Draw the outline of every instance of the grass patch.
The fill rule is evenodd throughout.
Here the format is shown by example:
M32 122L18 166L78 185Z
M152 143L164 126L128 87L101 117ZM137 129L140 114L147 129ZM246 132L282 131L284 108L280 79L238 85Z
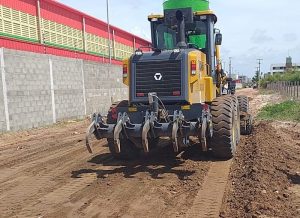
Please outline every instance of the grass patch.
M265 120L272 120L289 121L293 121L300 122L300 102L293 101L289 100L281 103L272 105L268 105L262 108L258 115L258 119Z

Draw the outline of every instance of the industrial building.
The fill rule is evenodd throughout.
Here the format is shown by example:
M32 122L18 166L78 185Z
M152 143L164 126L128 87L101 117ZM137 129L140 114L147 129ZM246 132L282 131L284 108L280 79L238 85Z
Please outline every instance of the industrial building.
M108 62L110 53L113 64L120 64L122 59L131 55L135 49L144 46L149 46L150 42L121 29L113 26L108 27L108 24L102 21L53 0L1 0L0 11L0 47L47 54L88 60ZM109 45L111 45L111 52L109 52ZM110 35L107 33L110 28Z

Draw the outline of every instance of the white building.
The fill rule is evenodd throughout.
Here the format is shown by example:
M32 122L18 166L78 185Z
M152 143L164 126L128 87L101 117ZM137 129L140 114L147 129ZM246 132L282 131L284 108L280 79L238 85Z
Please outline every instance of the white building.
M272 74L277 73L284 73L287 69L286 65L284 64L272 64L271 67L271 72ZM300 70L300 63L294 63L290 69L299 70Z
M270 71L272 75L276 73L283 73L287 71L288 70L300 70L300 63L292 63L292 59L291 57L287 57L286 59L286 63L284 64L272 64L271 67Z

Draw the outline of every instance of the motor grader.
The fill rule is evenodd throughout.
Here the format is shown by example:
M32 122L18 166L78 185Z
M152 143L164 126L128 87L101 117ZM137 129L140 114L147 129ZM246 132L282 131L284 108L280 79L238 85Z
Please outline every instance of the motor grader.
M160 146L160 139L167 139L171 142L166 144L177 153L194 144L195 139L201 151L211 151L216 158L229 159L233 157L240 139L240 134L250 134L252 129L252 118L249 112L249 104L247 96L235 96L229 93L224 94L223 90L228 80L221 66L220 48L222 41L222 35L219 30L215 28L217 17L209 8L208 1L204 0L170 0L164 2L164 15L150 15L148 19L151 25L152 43L151 51L145 52L143 48L137 49L133 55L123 61L123 83L128 86L129 100L114 103L110 108L106 118L99 114L93 114L92 122L87 131L87 149L92 153L88 137L93 134L98 140L107 139L110 151L114 157L121 159L131 159L142 153L147 153Z

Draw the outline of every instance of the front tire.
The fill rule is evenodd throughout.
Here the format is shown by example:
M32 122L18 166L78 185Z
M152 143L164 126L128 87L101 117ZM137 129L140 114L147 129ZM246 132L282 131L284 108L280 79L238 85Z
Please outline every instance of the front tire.
M211 141L211 146L213 155L217 158L224 159L231 159L234 155L236 151L237 141L237 136L238 132L236 114L235 107L235 103L233 98L228 96L222 96L215 99L212 103L211 109L213 125L213 137Z

